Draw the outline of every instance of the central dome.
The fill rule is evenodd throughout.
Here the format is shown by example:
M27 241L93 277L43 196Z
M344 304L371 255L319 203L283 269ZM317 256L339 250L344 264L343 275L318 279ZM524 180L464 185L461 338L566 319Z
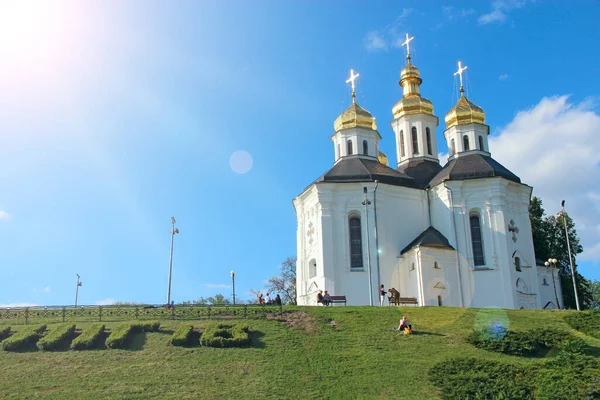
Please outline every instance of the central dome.
M399 101L393 106L392 111L394 118L399 118L405 115L418 114L424 114L433 115L433 105L431 101L427 99L422 97L418 94L407 94Z
M334 128L336 132L343 129L358 128L356 127L374 130L378 129L377 128L374 117L367 111L354 102L353 102L347 110L337 117L334 123Z
M462 94L461 97L453 108L446 114L445 119L447 129L457 125L462 125L476 123L481 124L485 124L485 113L483 109L470 101Z

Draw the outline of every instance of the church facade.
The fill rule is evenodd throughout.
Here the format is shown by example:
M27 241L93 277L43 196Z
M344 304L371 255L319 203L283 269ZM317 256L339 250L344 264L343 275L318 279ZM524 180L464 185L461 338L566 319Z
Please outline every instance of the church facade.
M293 200L297 218L297 293L299 305L316 305L316 293L327 290L331 295L345 295L348 305L379 304L379 285L384 284L386 292L393 287L404 297L415 297L419 306L496 307L512 309L556 308L556 299L563 299L557 272L549 270L535 258L528 208L533 189L492 157L488 144L489 127L485 123L485 112L465 96L462 85L462 67L459 63L461 94L457 104L446 114L444 135L449 151L448 163L440 166L436 136L438 121L431 102L420 95L422 80L408 53L406 67L401 71L400 82L404 95L392 108L393 119L390 125L394 133L398 164L393 168L389 166L387 158L378 148L381 137L372 115L357 104L353 89L352 104L334 122L333 146L334 165ZM357 75L351 72L352 86Z

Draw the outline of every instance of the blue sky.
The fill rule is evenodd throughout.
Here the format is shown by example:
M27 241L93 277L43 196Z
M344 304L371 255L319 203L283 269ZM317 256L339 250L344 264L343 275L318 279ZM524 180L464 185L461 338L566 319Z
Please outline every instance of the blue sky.
M73 304L77 272L83 277L79 303L92 304L114 301L166 302L171 216L176 216L181 233L176 236L172 297L177 302L231 291L229 271L237 271L236 290L242 298L251 288L260 289L287 256L296 255L296 223L292 199L333 164L333 146L330 140L334 120L350 103L350 90L345 83L350 67L359 72L357 101L377 118L384 151L395 164L391 108L400 98L399 73L406 61L396 42L408 32L415 36L413 62L421 70L423 95L431 100L440 119L437 135L440 153L447 151L443 137L443 117L458 98L453 74L459 59L468 66L466 77L468 97L487 111L492 155L533 187L549 213L555 213L564 197L587 252L580 256L580 271L589 278L600 279L600 165L599 82L597 78L600 5L590 2L478 1L458 3L431 1L348 2L344 1L190 1L167 2L141 1L7 1L0 3L0 233L0 304Z

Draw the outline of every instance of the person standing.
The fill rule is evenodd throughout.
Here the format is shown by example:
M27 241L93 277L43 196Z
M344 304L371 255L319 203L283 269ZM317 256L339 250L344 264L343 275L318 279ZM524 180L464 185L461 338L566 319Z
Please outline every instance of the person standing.
M381 284L379 293L380 295L380 306L383 306L385 298L386 293L384 289L384 285L382 284Z

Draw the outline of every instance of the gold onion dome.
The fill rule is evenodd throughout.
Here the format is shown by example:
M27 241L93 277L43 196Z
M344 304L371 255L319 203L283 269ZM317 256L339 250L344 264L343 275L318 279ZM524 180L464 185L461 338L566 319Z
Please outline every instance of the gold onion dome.
M446 114L445 119L447 129L457 125L462 125L476 123L481 124L485 124L485 114L484 110L467 99L462 92L460 98L454 107Z
M387 157L384 152L379 151L378 154L378 161L382 164L389 166L389 162Z
M392 111L394 118L399 118L405 115L420 114L424 114L433 115L433 105L431 101L425 98L421 97L418 87L421 85L422 81L419 70L410 61L410 57L408 57L408 62L405 68L401 72L399 85L403 88L404 94L403 98L393 106Z
M347 110L337 117L334 123L334 127L335 131L339 131L343 129L356 128L364 128L374 130L378 129L377 128L374 117L367 111L354 102L353 102Z

